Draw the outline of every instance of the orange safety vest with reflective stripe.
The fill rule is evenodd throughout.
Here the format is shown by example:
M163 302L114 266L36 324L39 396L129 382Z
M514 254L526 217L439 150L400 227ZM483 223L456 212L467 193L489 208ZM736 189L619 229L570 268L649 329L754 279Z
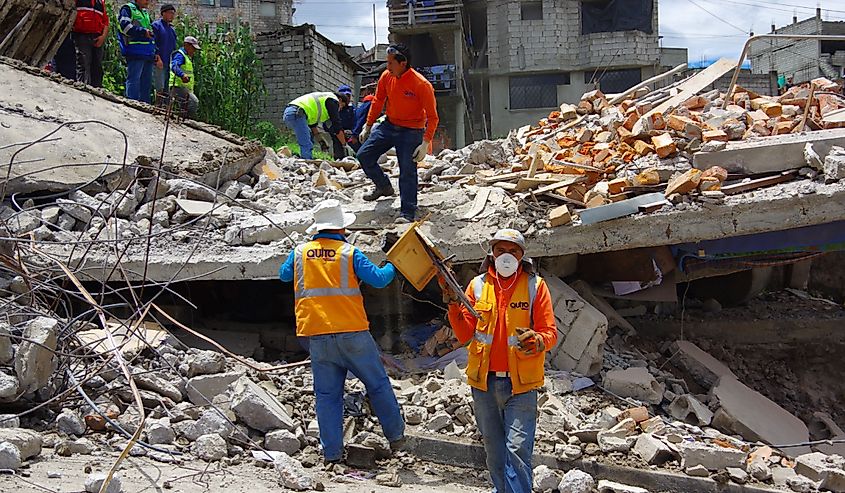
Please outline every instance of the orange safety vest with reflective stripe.
M361 331L369 328L357 277L354 271L353 259L355 247L343 241L324 238L319 238L299 246L294 251L294 284L296 327L297 336L312 336L324 334Z
M483 391L487 391L487 379L490 362L490 355L497 317L505 315L508 339L508 366L514 394L524 393L544 385L544 373L545 351L534 355L526 355L518 349L517 327L533 328L533 309L538 289L543 281L539 276L522 272L505 314L499 314L493 281L486 273L474 278L471 284L476 301L474 307L479 314L474 336L469 345L467 370L468 384Z

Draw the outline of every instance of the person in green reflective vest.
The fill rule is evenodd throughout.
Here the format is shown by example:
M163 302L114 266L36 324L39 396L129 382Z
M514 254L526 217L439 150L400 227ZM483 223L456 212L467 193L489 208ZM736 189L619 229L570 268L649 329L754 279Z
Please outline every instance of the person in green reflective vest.
M314 92L299 97L291 101L285 109L283 116L284 123L295 133L300 149L300 154L303 159L313 159L313 148L312 135L316 136L319 132L319 125L324 122L331 121L329 132L337 137L340 142L346 141L340 117L340 110L346 107L349 102L349 96L342 93L320 92Z
M194 92L194 86L195 82L193 64L193 57L196 52L201 49L199 42L194 36L186 36L183 41L183 47L173 53L170 66L170 77L169 84L171 96L180 102L187 102L187 106L188 116L192 118L195 116L198 108L198 99Z
M151 98L153 64L161 69L163 65L154 42L154 34L149 14L147 8L150 0L133 0L121 7L119 14L119 29L118 38L121 52L127 62L127 76L125 86L125 97L150 104Z

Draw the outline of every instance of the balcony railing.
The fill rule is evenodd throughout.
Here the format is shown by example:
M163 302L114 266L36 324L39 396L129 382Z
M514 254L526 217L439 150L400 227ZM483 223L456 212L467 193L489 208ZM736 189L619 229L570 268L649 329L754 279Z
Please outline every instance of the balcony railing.
M409 0L405 2L395 1L389 5L389 23L391 27L412 27L424 25L430 25L454 23L458 21L462 3L454 1L442 0L423 0L417 1Z

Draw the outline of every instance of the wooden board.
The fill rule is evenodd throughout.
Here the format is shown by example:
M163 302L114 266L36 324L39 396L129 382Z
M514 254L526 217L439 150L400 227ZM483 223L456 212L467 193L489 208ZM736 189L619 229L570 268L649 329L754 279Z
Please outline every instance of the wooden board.
M722 58L709 66L682 84L678 86L679 93L654 108L641 117L636 123L632 132L635 136L642 133L644 128L644 123L648 117L656 113L661 113L665 114L672 109L678 106L691 97L694 96L730 71L736 68L737 62L733 60Z
M797 175L797 171L789 171L778 175L752 180L748 182L725 186L722 187L720 191L726 195L734 195L757 189L782 183L793 180Z
M486 204L491 191L490 188L480 188L475 198L472 206L469 211L462 216L463 219L472 219L483 211Z

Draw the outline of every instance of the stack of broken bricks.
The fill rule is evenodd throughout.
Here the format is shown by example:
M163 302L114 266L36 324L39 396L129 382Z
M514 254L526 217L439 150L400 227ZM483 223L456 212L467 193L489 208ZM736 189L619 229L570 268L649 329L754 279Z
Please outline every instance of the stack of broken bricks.
M461 346L457 339L454 335L450 327L444 325L433 334L424 344L420 352L424 356L439 357L449 353Z
M644 94L633 89L610 98L597 89L584 94L577 105L564 104L534 126L526 126L512 132L511 137L516 143L515 158L508 163L509 170L485 170L476 174L477 184L503 188L524 201L562 203L550 210L548 217L550 228L568 224L583 211L624 201L646 194L634 203L633 212L653 212L671 204L694 201L721 203L729 195L788 181L799 176L794 171L747 184L750 175L732 174L720 165L698 170L692 166L693 154L723 151L729 142L843 127L845 123L845 102L839 85L823 77L791 88L779 97L762 96L737 85L729 97L718 90L697 94L733 67L730 61L720 60L715 67L656 91ZM737 183L725 187L727 181Z

